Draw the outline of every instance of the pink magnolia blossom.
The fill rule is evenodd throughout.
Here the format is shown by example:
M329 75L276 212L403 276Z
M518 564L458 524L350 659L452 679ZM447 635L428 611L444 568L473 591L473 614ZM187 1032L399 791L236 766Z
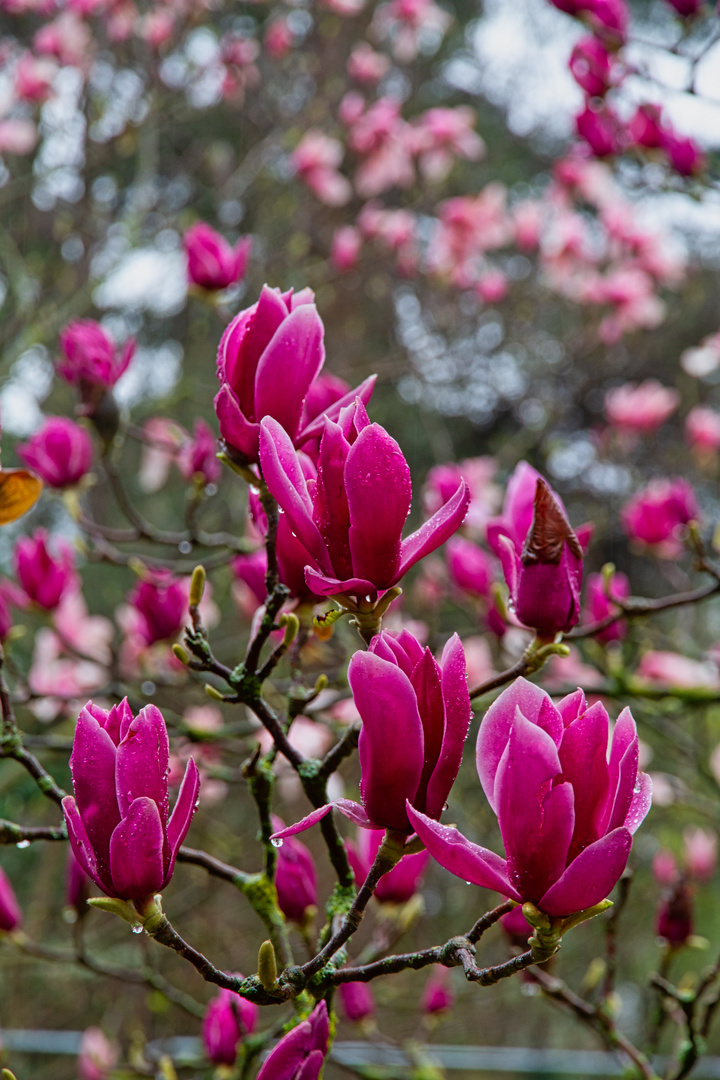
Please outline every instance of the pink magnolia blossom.
M188 587L187 582L174 577L168 570L145 571L143 579L139 581L128 598L128 602L135 614L135 633L147 646L151 646L157 642L170 640L176 637L182 628L187 618L187 603Z
M664 132L661 109L658 105L645 104L638 107L628 125L627 130L631 141L634 145L650 149L661 147Z
M11 932L17 929L22 923L22 913L8 877L0 866L0 932Z
M263 476L297 539L304 545L312 559L305 572L307 585L318 595L346 594L372 598L397 584L411 566L445 542L461 525L470 499L464 480L450 500L424 526L402 541L402 529L411 505L411 473L397 443L378 424L371 424L360 399L342 410L336 423L326 417L318 459L317 483L309 487L290 437L277 421L268 417L261 423L260 452Z
M338 993L342 1010L348 1020L355 1023L362 1023L375 1013L375 1003L371 988L367 983L357 982L348 982L339 984Z
M684 862L689 874L698 882L706 882L713 876L717 868L718 844L718 837L716 832L694 826L690 826L683 830Z
M612 64L611 55L600 40L593 36L583 38L574 46L569 63L570 70L577 83L591 97L603 97L611 86Z
M195 421L193 435L189 436L182 442L177 455L177 467L182 477L188 482L197 476L201 477L205 484L214 484L219 480L221 472L221 465L217 458L217 442L215 434L208 424L201 417Z
M61 541L56 545L57 555L53 556L48 547L48 535L45 530L39 529L30 537L19 538L15 546L15 565L18 581L29 601L48 611L57 608L66 593L77 590L78 582L74 554L69 545Z
M662 386L656 379L648 379L639 384L626 383L607 392L605 396L605 415L612 426L625 430L646 433L652 432L662 425L678 407L680 402L680 395L677 390Z
M202 1024L202 1040L208 1058L213 1065L234 1066L237 1056L238 1046L245 1036L253 1033L257 1022L259 1007L230 990L222 987L217 996L209 1002Z
M621 147L620 140L621 125L618 118L608 105L594 107L588 103L584 110L576 116L576 129L578 134L588 145L593 154L599 158L607 157L619 152Z
M465 288L476 282L478 275L478 260L485 252L505 246L511 241L513 234L513 223L506 206L507 194L504 184L490 183L476 196L461 196L450 199L441 204L439 217L430 253L430 268L436 273L451 280L458 287Z
M468 106L459 106L455 108L439 107L431 108L417 117L414 122L416 136L415 149L419 157L420 171L425 178L434 183L442 182L449 174L456 157L477 161L485 154L485 144L473 129L476 118L475 110Z
M126 699L108 712L89 702L79 715L70 764L73 777L74 795L63 798L63 811L73 851L82 868L107 895L127 900L145 901L168 884L173 872L176 856L189 828L197 800L199 781L196 764L190 758L174 810L169 814L168 785L169 744L165 721L155 705L148 705L134 718Z
M269 1054L258 1074L257 1080L318 1080L328 1048L329 1026L326 1001L322 1000L315 1008L308 1018L301 1022L284 1036Z
M30 52L26 52L19 58L14 75L14 90L18 99L39 104L47 100L52 95L52 84L58 69L54 62L45 58L37 58Z
M128 367L135 353L135 341L130 337L121 350L116 347L101 326L93 320L79 320L67 325L60 334L60 345L65 358L57 366L58 373L70 384L90 383L109 389L115 384Z
M33 43L35 52L42 55L55 57L62 67L73 66L82 70L86 68L93 51L93 39L89 29L82 19L73 11L67 10L62 12L51 22L46 23L36 32Z
M362 246L362 238L358 229L350 224L338 228L334 233L330 255L330 260L335 269L342 273L352 270L357 264Z
M361 41L353 47L347 65L348 75L357 82L364 85L373 86L379 82L389 70L391 65L390 59L385 55L376 51L366 41Z
M204 222L198 222L184 234L183 241L187 257L187 267L189 282L211 291L224 289L244 279L246 273L252 245L252 237L242 237L233 248L221 235Z
M119 1058L118 1046L110 1041L99 1027L91 1026L84 1031L81 1040L78 1061L78 1080L108 1080L112 1070Z
M330 206L344 206L352 197L352 188L349 180L338 171L343 157L343 147L339 140L331 137L316 129L306 131L292 155L292 162L298 175L321 201Z
M482 720L477 743L477 771L486 796L498 818L507 859L469 841L455 829L438 823L408 804L408 817L435 860L457 876L521 902L530 901L551 917L563 917L592 907L606 897L624 871L634 833L650 807L651 779L638 771L638 736L630 710L624 709L615 725L608 759L609 718L601 702L589 707L580 689L554 705L545 691L521 678L499 696Z
M353 115L345 108L343 120L351 125L348 137L348 146L362 158L355 177L355 189L362 198L371 198L392 187L408 188L416 178L412 161L416 136L411 127L401 116L401 102L385 95L363 111L355 110ZM362 99L357 95L352 99L362 109Z
M705 169L707 162L706 156L697 142L689 137L684 137L671 130L665 130L661 140L661 147L668 159L670 166L680 175L686 177L696 176Z
M536 484L532 522L520 553L508 536L500 538L500 557L517 619L523 624L534 629L544 638L552 638L560 631L565 632L578 622L580 614L580 593L582 578L582 548L564 513L544 480L539 478Z
M309 913L317 908L318 901L317 888L317 873L314 859L308 848L294 837L288 837L283 843L277 854L277 863L275 884L278 898L278 905L287 919L302 926L307 922ZM272 820L273 829L277 832L284 828L284 822L274 814Z
M454 536L446 544L446 560L451 580L458 589L474 597L487 597L493 577L493 564L489 555L480 547L472 541L461 536Z
M324 327L315 307L311 290L307 289L293 295L292 290L283 294L264 285L259 302L238 314L228 326L221 340L218 355L218 376L222 385L214 403L220 426L221 435L228 447L248 463L258 463L259 457L260 422L265 416L274 418L297 446L321 434L323 426L323 417L317 417L308 424L304 423L305 402L313 382L325 362ZM366 402L371 396L375 378L370 378L331 406L327 415L337 416L343 406L353 401L356 395Z
M282 59L291 52L295 44L295 36L287 19L281 16L271 20L264 31L263 44L266 54L275 60Z
M617 613L617 608L612 602L613 597L622 600L627 599L630 595L630 584L626 575L620 572L614 572L611 577L608 588L604 575L595 573L588 575L586 596L587 604L587 618L592 622L597 622L602 620L612 613ZM627 633L627 625L623 620L619 619L594 635L595 639L603 643L624 639Z
M716 664L710 661L702 662L674 652L657 650L650 650L643 655L637 668L637 675L640 680L656 684L690 689L704 687L710 689L720 688L720 678Z
M48 486L55 488L63 488L75 485L86 475L92 465L93 451L92 439L87 431L69 418L53 417L46 420L42 428L25 443L17 446L17 453L29 468L39 475Z
M694 493L688 482L681 478L671 479L660 478L652 481L626 504L620 513L623 527L630 538L652 548L660 557L675 558L682 550L682 545L678 537L679 528L699 516L699 507Z
M497 463L494 458L486 456L466 459L458 463L454 462L434 466L429 472L422 492L423 508L426 514L435 513L454 493L462 479L467 482L470 493L470 503L467 515L463 523L464 529L476 534L480 539L484 537L487 523L500 501L500 490L494 480L497 469Z
M363 829L393 829L406 834L413 831L405 804L414 805L426 812L429 820L439 818L459 769L471 716L462 645L456 633L446 644L440 663L406 629L397 634L385 630L374 636L367 652L356 652L349 663L348 678L362 722L359 745L361 805L344 798L320 808L301 821L274 835L281 838L305 830L325 816L334 806ZM390 739L387 717L394 717Z
M427 851L423 851L404 856L397 865L380 879L373 894L377 902L400 905L407 903L417 892L429 858ZM360 888L364 882L380 848L384 835L384 830L359 829L355 842L346 841L349 859L354 874L357 887Z
M685 422L685 436L688 442L693 448L703 452L714 454L720 449L720 413L708 407L702 406L696 406L689 413Z
M450 974L448 969L440 966L436 966L426 984L423 993L421 1001L421 1011L426 1016L436 1016L448 1012L453 1006L455 1002L455 995L450 984Z
M0 154L4 153L19 156L24 156L31 153L38 141L38 132L36 124L31 120L18 117L0 120Z
M257 41L241 34L227 33L222 39L220 45L220 59L224 69L222 92L224 97L238 104L242 104L247 91L257 86L260 82L260 73L255 63L260 54L260 47Z
M704 0L665 0L682 18L690 18L696 16L704 4Z
M422 33L429 30L432 34L443 36L452 22L452 17L432 0L390 0L390 2L380 5L376 13L373 25L380 38L389 38L394 57L401 63L408 63L416 58Z
M505 497L501 514L487 521L487 540L492 551L500 558L502 549L501 539L504 535L511 541L516 553L520 555L533 520L538 480L545 482L540 473L525 461L521 461L516 467L507 482ZM592 534L592 525L583 525L576 530L583 550L587 548ZM550 494L564 516L567 516L561 497L550 487Z
M493 304L501 302L507 296L509 289L509 285L507 277L501 271L492 269L483 272L475 285L475 290L480 298L487 304Z

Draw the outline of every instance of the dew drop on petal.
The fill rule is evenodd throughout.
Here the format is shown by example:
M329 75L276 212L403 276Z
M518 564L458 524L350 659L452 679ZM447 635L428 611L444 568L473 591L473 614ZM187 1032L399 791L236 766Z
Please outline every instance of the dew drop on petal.
M283 843L283 838L272 838L271 841L272 846L278 849L282 847Z
M19 849L24 849L29 847L30 845L30 841L28 840L22 840L15 845Z
M139 934L143 932L143 928L141 924L134 924L132 927L132 932L135 934Z

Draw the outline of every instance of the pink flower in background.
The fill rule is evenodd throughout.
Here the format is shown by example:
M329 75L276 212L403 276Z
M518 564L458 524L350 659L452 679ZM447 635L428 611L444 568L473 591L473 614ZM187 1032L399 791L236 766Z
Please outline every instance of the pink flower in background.
M432 0L391 0L378 6L373 23L373 28L382 39L389 39L394 57L401 63L407 63L415 59L424 31L436 35L443 36L452 22L452 17Z
M402 102L387 96L380 98L366 109L360 95L352 95L353 111L349 109L351 95L347 95L342 120L349 125L348 146L362 158L355 177L355 189L362 198L371 198L394 186L405 188L414 183L415 173L412 160L415 146L415 134L412 128L401 116Z
M720 413L708 407L696 406L689 413L685 422L685 435L688 442L693 448L703 452L714 454L720 449Z
M278 905L287 919L301 926L306 924L309 916L314 913L318 906L317 883L317 873L314 859L308 848L294 837L288 837L278 851L275 885L278 897ZM277 832L285 828L284 823L277 815L272 815L272 827Z
M429 857L428 852L424 850L410 855L405 855L395 867L381 878L373 894L377 902L400 905L407 903L416 893L420 885ZM356 885L359 889L364 882L380 848L384 835L384 830L359 829L355 841L346 841L349 859L355 877Z
M677 535L681 526L699 517L699 506L691 485L682 478L668 479L660 478L653 481L629 501L621 511L621 520L628 537L652 548L655 554L665 558L676 558L682 551L682 544Z
M676 172L685 177L696 176L706 168L707 159L705 154L697 142L689 137L684 137L671 130L666 130L663 134L661 141L661 147L668 159L670 165Z
M9 118L0 121L0 153L4 153L19 156L24 156L31 153L38 141L38 132L36 124L30 120L22 118Z
M665 0L682 18L690 18L696 15L704 5L704 0Z
M377 52L366 41L361 41L353 47L347 65L348 75L356 81L364 85L373 86L377 84L390 69L391 61L385 54Z
M127 369L135 353L135 341L131 338L127 340L121 351L117 348L100 325L92 320L80 320L68 324L60 334L60 345L65 358L57 364L57 372L70 384L84 383L97 384L107 389L111 388Z
M184 233L183 242L186 251L188 279L191 283L212 291L224 289L244 279L246 273L252 246L252 237L241 237L233 248L225 238L204 222L199 222Z
M135 612L135 634L142 639L146 646L151 646L157 642L170 640L176 637L187 620L188 586L187 580L176 579L169 570L145 570L143 579L137 584L128 598L128 602Z
M220 60L224 67L224 76L222 88L223 97L241 105L248 90L254 88L260 83L260 72L255 63L260 54L260 47L257 41L242 34L230 32L224 35L220 44Z
M262 421L260 452L263 475L270 491L277 500L292 531L313 558L305 571L306 583L317 595L350 594L369 598L395 585L413 564L436 549L456 531L465 516L470 496L463 480L452 498L425 525L403 541L400 536L411 505L411 473L397 443L378 424L371 424L360 399L341 411L337 424L326 417L318 459L318 479L311 492L290 438L277 421L269 417Z
M352 197L352 188L348 179L339 172L344 152L343 147L339 140L331 137L318 130L312 129L305 133L292 155L292 161L298 175L321 201L330 206L344 206Z
M458 463L452 462L435 466L429 471L422 492L423 508L426 514L433 514L453 495L462 479L466 480L470 493L470 503L466 517L463 523L464 528L478 534L480 538L484 537L487 523L500 502L500 490L494 480L497 469L497 464L494 458L488 456L466 459Z
M711 879L717 869L718 839L717 833L695 826L690 826L683 830L684 862L689 874L698 882L705 882Z
M0 866L0 932L11 932L17 929L22 923L22 913L9 879Z
M168 785L169 744L165 721L155 705L148 705L134 718L126 699L108 712L89 702L78 718L70 764L73 777L74 797L63 798L63 811L73 851L83 869L107 895L142 902L165 887L172 876L177 852L187 834L197 801L199 782L196 764L190 758L174 810L169 814Z
M479 135L473 130L476 119L475 111L470 106L459 106L454 108L436 107L421 113L413 122L415 133L415 151L418 155L420 171L425 178L434 183L441 183L449 174L457 156L472 161L479 160L485 153L485 144Z
M47 59L37 58L30 52L26 52L19 58L14 75L14 87L15 93L19 99L39 104L47 100L52 94L52 84L58 69L55 63Z
M78 579L73 552L69 545L61 541L56 544L57 555L53 557L48 548L48 534L44 529L37 529L32 536L19 538L15 546L15 565L18 581L29 601L48 611L57 608L65 594L78 589Z
M656 379L648 379L639 384L626 383L607 392L605 396L605 415L611 425L620 429L645 433L652 432L662 425L678 407L680 403L680 395L677 390L662 386Z
M55 57L62 67L73 66L83 70L87 68L93 52L93 40L90 30L79 16L71 10L65 10L51 22L44 23L34 36L33 45L35 52L42 55Z
M482 273L475 285L475 290L478 296L487 304L495 304L500 302L507 296L509 289L509 283L507 278L500 270L488 270Z
M301 1022L284 1036L269 1054L258 1074L257 1080L318 1080L328 1049L329 1025L326 1001L322 1000L315 1008L308 1018Z
M330 261L339 272L345 273L351 270L356 266L362 246L362 238L358 229L351 225L345 225L335 230L330 253Z
M486 796L498 818L507 858L467 841L456 829L442 825L408 805L408 817L435 860L457 876L521 902L530 901L549 916L563 917L593 906L608 896L626 866L633 834L649 810L651 793L650 778L638 772L638 740L635 722L626 708L615 723L608 760L609 717L601 703L588 707L581 689L554 705L545 691L521 678L499 696L483 718L477 742L477 771Z
M229 989L221 988L217 996L209 1002L202 1024L202 1040L208 1058L213 1065L234 1066L237 1057L238 1047L244 1036L252 1034L256 1026L259 1010L257 1005L241 997Z
M627 129L631 142L635 145L650 149L659 148L662 144L664 131L661 108L653 104L645 104L638 107L628 125Z
M587 104L584 110L576 116L576 129L578 134L588 145L593 154L599 158L610 156L619 152L621 148L620 140L621 124L616 114L607 105L599 106L594 106Z
M295 36L286 17L279 16L271 20L264 31L263 44L266 54L275 60L282 59L291 52L296 42Z
M476 597L487 597L493 575L493 565L490 557L485 551L472 541L460 536L454 536L446 544L446 560L451 580L460 590Z
M612 613L617 612L617 608L612 603L612 597L622 600L627 599L630 595L630 584L626 575L620 572L614 572L607 587L605 577L601 574L596 573L588 575L586 589L587 612L586 616L590 622L599 622ZM595 639L603 643L623 639L627 633L627 624L623 619L618 620L594 635Z
M652 650L643 654L636 672L639 679L651 683L690 689L703 687L711 689L720 687L720 678L716 664L711 661L698 661L678 653L668 651Z
M612 64L611 55L600 40L593 36L583 37L574 47L569 62L570 70L577 83L591 97L603 97L610 87L612 74Z
M421 1011L426 1016L437 1016L448 1012L453 1006L455 1002L455 995L450 984L450 974L447 968L437 965L434 969L425 986L421 1001Z
M339 984L338 993L342 1010L348 1020L355 1023L361 1023L374 1015L376 1008L371 988L368 984L360 982L348 982Z
M193 436L189 436L182 443L177 455L177 464L179 472L186 481L192 480L196 476L201 476L205 484L214 484L219 480L222 468L217 456L217 440L215 434L205 420L199 418L195 421Z
M112 1070L119 1058L118 1047L107 1038L101 1028L93 1026L88 1028L83 1032L78 1060L78 1080L108 1080Z
M25 443L17 447L18 456L52 488L63 488L77 484L87 473L92 465L93 453L93 440L86 430L68 417L52 417L47 419L42 428Z

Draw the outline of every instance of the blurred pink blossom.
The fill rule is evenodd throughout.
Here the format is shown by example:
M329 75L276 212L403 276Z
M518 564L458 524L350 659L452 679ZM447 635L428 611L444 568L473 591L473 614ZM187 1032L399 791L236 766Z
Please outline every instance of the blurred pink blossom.
M350 182L338 171L343 157L343 147L339 140L331 137L316 129L310 129L304 135L292 155L292 161L298 175L321 201L330 206L343 206L350 200L352 193Z
M347 71L351 78L364 85L373 86L377 84L389 70L391 63L389 59L385 54L375 51L368 42L362 41L354 46L348 60Z
M605 414L608 421L612 426L629 431L649 433L661 426L678 407L680 403L680 395L677 390L662 386L656 379L648 379L639 384L626 383L607 392L605 396Z

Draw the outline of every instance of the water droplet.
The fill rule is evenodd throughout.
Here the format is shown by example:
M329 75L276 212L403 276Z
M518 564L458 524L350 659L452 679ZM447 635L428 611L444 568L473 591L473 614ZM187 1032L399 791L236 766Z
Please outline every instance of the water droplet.
M641 783L639 778L637 778L634 787L634 793L636 794L640 793L641 789Z
M447 811L449 809L449 805L446 801L443 805L442 809L443 811Z
M469 881L465 881L466 886L467 885L471 885L471 882Z
M143 928L141 924L134 924L132 927L132 932L135 934L139 934L143 932Z
M272 846L278 849L282 847L283 843L283 838L272 838L271 841Z
M180 553L186 555L192 553L192 544L187 541L181 541L178 545L178 549Z
M30 845L30 841L28 840L22 840L15 845L19 849L24 849L29 847Z

